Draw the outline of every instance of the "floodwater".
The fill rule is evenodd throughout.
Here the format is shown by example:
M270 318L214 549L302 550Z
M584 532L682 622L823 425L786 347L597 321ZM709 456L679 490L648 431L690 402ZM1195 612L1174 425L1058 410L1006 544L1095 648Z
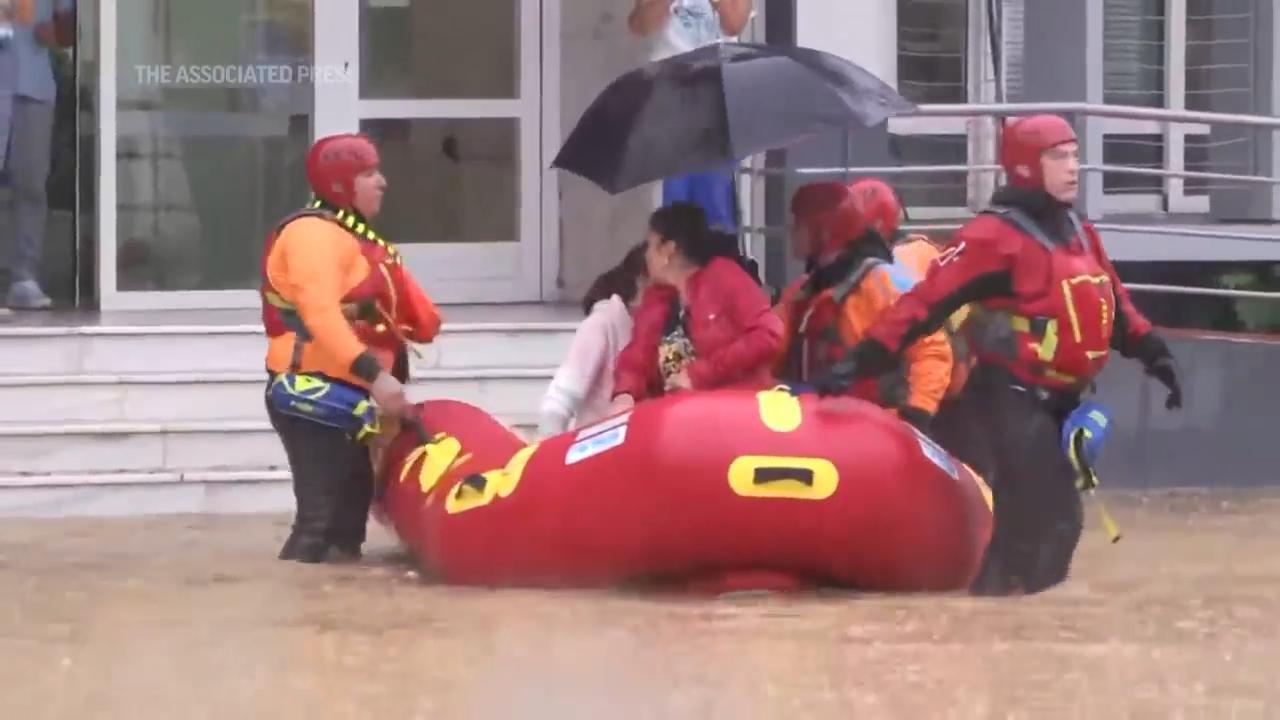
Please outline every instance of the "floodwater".
M436 587L419 578L385 532L375 532L364 562L347 566L306 566L273 559L288 519L258 516L32 521L0 520L0 717L29 720L48 718L375 718L550 718L784 718L1280 718L1280 495L1224 495L1108 496L1126 538L1112 547L1091 516L1072 580L1047 594L1030 598L884 597L835 594L698 599L601 592L495 591Z

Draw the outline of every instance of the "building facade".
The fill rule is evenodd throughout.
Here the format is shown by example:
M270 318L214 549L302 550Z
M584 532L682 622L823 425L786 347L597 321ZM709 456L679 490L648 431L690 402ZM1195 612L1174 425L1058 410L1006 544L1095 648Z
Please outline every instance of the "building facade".
M380 142L390 185L382 226L435 297L445 303L545 302L577 297L595 275L641 238L654 193L644 188L615 197L549 167L561 140L596 93L614 77L644 61L645 49L625 28L632 0L493 0L447 3L395 0L81 0L75 73L80 91L66 94L79 117L78 193L50 230L74 236L49 254L50 273L70 266L77 304L106 310L250 308L257 304L259 248L274 222L307 198L301 159L314 136L340 131L365 130ZM1057 100L1276 115L1276 13L1271 0L761 0L744 39L811 46L837 53L872 70L919 104ZM1126 119L1080 119L1088 163L1276 175L1277 151L1270 132ZM910 164L942 165L990 162L992 137L981 121L962 118L894 119L879 138L832 138L770 160L780 166ZM1280 218L1274 185L1224 185L1172 177L1105 173L1085 196L1089 213L1253 221ZM899 182L916 220L961 217L982 202L994 178L990 174L951 172L905 177ZM747 198L755 217L776 225L787 181ZM754 239L754 252L779 266L780 244ZM855 152L871 142L888 149L879 163Z

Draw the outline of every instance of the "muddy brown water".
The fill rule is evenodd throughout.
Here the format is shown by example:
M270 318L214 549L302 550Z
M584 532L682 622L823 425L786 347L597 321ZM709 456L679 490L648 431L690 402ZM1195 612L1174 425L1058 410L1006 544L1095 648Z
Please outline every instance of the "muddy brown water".
M375 530L365 561L353 566L306 566L273 560L287 529L287 518L272 516L177 516L130 519L0 520L0 718L378 718L743 718L1280 718L1280 493L1109 496L1126 538L1111 547L1091 516L1071 581L1046 595L1017 599L858 596L842 593L697 599L605 592L448 589L421 579L385 531Z

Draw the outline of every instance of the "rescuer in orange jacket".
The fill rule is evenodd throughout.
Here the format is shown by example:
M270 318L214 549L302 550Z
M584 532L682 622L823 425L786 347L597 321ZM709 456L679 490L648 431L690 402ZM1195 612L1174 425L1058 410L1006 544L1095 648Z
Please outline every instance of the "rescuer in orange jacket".
M794 254L808 261L812 271L785 291L777 309L785 326L785 346L775 371L783 380L800 387L821 376L865 335L866 329L916 281L906 269L895 264L888 240L896 230L901 210L891 189L878 181L873 185L849 187L835 182L812 183L799 188L792 200ZM851 386L850 393L897 411L899 417L925 431L946 392L951 376L952 353L946 337L939 331L920 338L905 350L905 368L900 372Z
M308 207L281 220L266 240L262 265L263 321L267 336L267 412L288 456L297 509L292 530L279 558L307 562L358 558L364 539L373 490L373 470L366 441L377 429L379 417L399 418L408 407L402 382L407 381L407 341L430 342L440 329L440 317L434 305L405 269L398 251L369 224L379 213L386 184L375 145L363 135L344 134L322 138L311 148L306 160L307 178L316 198Z
M907 221L907 214L900 195L890 186L874 178L856 180L850 184L851 191L866 195L867 201L879 206L875 213L884 219L886 236L892 239L892 249L895 263L909 270L916 281L922 280L941 255L941 250L933 242L923 235L906 233L901 228L901 223ZM950 344L952 353L951 376L946 392L946 398L956 397L962 389L972 363L966 342L960 330L970 308L963 306L949 317L943 328L943 332Z
M940 257L941 250L930 241L926 236L918 234L906 234L900 232L893 245L893 254L896 262L910 270L917 279L923 279L932 263Z
M872 192L879 193L882 186L889 189L892 198L881 201L898 207L897 217L886 216L886 235L892 247L895 263L908 268L917 279L922 279L927 273L930 266L940 255L940 249L924 235L908 233L902 230L902 224L908 220L905 204L899 194L890 186L877 179L859 179L850 184L851 190L873 188Z
M966 303L972 308L963 328L977 362L959 397L945 405L933 424L937 441L991 482L995 499L995 527L984 565L972 589L979 594L1035 593L1066 579L1083 523L1075 472L1060 444L1063 425L1114 349L1143 363L1146 372L1168 387L1167 409L1181 408L1182 394L1167 345L1132 304L1104 250L1095 228L1071 209L1078 193L1079 158L1076 134L1067 121L1051 114L1018 119L1003 131L1001 161L1010 183L993 194L993 205L959 230L930 272L867 332L867 337L820 383L819 392L838 392L860 377L873 377L893 367L894 359L919 336L936 331L949 315Z

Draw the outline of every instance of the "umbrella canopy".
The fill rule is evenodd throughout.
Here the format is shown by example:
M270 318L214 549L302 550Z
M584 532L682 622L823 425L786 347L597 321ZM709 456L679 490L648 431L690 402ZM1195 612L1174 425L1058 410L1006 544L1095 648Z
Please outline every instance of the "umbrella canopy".
M725 42L713 44L640 67L617 78L593 102L581 118L553 162L553 166L584 177L612 194L671 176L723 168L755 153L785 146L826 131L876 125L892 115L909 112L917 108L869 71L837 56L808 48Z

